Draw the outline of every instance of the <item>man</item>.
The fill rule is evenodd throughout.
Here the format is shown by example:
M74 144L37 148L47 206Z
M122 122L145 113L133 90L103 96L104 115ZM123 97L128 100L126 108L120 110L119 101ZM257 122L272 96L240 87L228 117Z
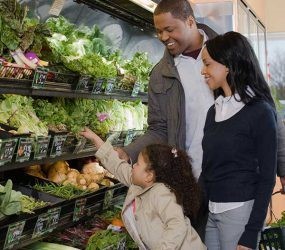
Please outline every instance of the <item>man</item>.
M214 103L213 95L206 84L201 74L202 64L200 51L205 41L212 38L217 35L209 27L196 23L192 8L187 0L161 0L154 12L154 23L159 39L166 47L164 55L157 65L153 69L150 77L148 97L148 129L145 135L144 135L123 149L118 150L120 157L126 159L130 158L135 161L140 150L147 145L156 142L167 143L187 151L189 155L192 159L193 173L198 180L201 172L202 158L202 149L201 144L206 115L209 107ZM280 119L279 124L279 150L278 155L279 165L279 175L285 176L285 130ZM196 225L196 228L202 239L204 234ZM282 180L285 185L285 179L283 176Z
M209 27L202 25L206 32L198 28L194 16L192 8L187 0L171 1L173 0L162 0L158 5L154 13L154 22L158 37L166 47L164 56L152 71L150 78L148 98L148 122L149 128L145 135L123 149L127 154L132 160L136 160L139 151L145 146L154 142L163 142L178 147L187 151L193 160L192 164L195 177L198 179L201 171L202 152L201 143L206 114L209 108L214 102L213 94L205 83L201 74L202 62L200 52L203 44L208 38L212 38L217 35Z

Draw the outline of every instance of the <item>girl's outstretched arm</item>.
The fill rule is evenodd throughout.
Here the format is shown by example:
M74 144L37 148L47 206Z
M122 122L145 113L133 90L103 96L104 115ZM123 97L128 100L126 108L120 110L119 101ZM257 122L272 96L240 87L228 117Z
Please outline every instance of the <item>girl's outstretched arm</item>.
M80 134L86 138L93 142L97 150L97 151L95 155L100 161L103 166L110 172L122 183L127 186L129 186L132 184L131 177L131 165L126 162L126 161L119 158L118 154L114 149L110 142L105 142L96 134L88 128L85 128Z

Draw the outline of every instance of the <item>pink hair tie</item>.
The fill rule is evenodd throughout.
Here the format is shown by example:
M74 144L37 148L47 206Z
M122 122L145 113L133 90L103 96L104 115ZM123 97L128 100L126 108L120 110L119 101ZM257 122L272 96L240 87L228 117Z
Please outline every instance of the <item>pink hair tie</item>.
M178 157L177 150L176 148L172 148L171 152L174 156L174 158L177 158Z

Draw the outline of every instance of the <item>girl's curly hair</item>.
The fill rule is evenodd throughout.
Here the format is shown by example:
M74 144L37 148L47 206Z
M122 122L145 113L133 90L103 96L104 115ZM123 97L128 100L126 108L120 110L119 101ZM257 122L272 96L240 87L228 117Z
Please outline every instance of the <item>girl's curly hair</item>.
M153 144L145 147L142 153L144 159L148 164L148 168L155 171L155 181L163 183L175 194L178 203L183 207L185 215L191 219L195 219L197 215L200 205L201 192L198 184L192 172L192 167L189 158L185 151L179 150L174 150L171 146L160 144Z

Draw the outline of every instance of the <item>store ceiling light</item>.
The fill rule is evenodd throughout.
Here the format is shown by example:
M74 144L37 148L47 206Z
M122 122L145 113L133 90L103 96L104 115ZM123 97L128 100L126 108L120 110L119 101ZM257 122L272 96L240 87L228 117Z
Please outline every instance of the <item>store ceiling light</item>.
M150 0L129 0L132 2L151 12L153 13L155 8L156 8L157 4L154 2Z

